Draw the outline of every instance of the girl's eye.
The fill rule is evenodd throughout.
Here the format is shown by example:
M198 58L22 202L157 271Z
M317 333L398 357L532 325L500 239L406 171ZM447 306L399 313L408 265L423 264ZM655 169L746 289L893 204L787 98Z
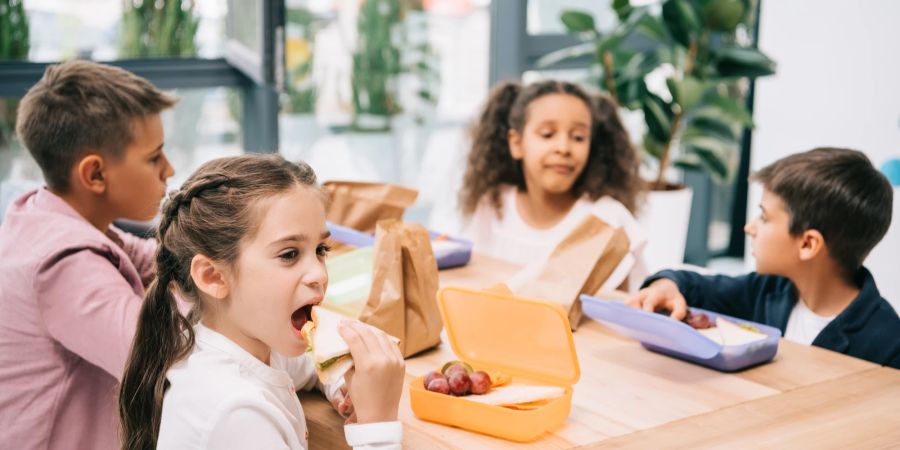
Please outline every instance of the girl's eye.
M584 136L574 136L574 140L577 142L582 142L586 141L586 137Z
M317 255L321 257L327 257L328 253L331 251L331 247L329 245L325 244L321 244L317 247L316 251Z
M278 258L285 262L289 262L293 261L299 256L299 252L295 249L291 249L291 250L286 251L278 255Z

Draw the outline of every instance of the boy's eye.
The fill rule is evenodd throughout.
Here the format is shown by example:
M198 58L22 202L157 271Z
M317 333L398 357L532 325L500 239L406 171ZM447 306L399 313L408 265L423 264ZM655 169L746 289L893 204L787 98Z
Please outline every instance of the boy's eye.
M150 159L151 163L156 164L158 164L161 160L161 155L156 155Z
M585 136L577 135L573 137L576 142L582 142L586 141L586 137Z
M316 251L317 255L321 257L327 257L328 254L331 250L331 246L330 246L326 244L321 244L317 247Z
M299 255L299 251L295 249L291 249L278 254L278 258L285 262L290 262L296 259Z

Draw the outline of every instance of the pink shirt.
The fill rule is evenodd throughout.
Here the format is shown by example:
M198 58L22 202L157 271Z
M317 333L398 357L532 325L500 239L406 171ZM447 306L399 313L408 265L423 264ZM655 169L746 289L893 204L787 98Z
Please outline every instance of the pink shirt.
M118 431L117 392L135 330L144 291L144 283L152 278L156 241L138 238L112 227L106 236L95 228L59 197L44 188L23 195L11 205L0 228L0 442L4 448L29 449L52 449L59 448L108 449L119 448Z

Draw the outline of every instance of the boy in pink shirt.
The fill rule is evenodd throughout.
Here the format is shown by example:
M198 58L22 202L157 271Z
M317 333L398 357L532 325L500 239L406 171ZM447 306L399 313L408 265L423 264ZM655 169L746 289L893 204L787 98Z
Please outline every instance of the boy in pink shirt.
M173 170L163 152L164 137L159 114L177 101L144 79L121 69L80 60L48 67L42 79L24 97L18 110L17 133L42 170L47 186L23 195L9 207L0 230L0 437L3 447L22 449L74 448L118 449L117 393L134 333L146 283L152 279L156 241L137 238L112 226L113 219L149 220L155 216Z

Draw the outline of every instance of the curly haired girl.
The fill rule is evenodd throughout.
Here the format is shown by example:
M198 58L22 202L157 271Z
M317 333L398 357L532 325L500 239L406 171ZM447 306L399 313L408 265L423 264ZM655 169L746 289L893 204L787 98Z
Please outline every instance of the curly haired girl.
M462 213L469 219L465 233L480 251L499 258L522 264L547 257L556 245L588 214L594 214L612 226L623 227L631 242L630 252L609 279L607 286L618 287L628 277L628 290L636 289L646 272L642 256L645 240L633 216L645 185L638 176L639 160L616 111L617 105L606 96L589 94L577 85L563 81L547 80L524 86L516 82L505 82L494 88L473 131L473 141L460 199Z

